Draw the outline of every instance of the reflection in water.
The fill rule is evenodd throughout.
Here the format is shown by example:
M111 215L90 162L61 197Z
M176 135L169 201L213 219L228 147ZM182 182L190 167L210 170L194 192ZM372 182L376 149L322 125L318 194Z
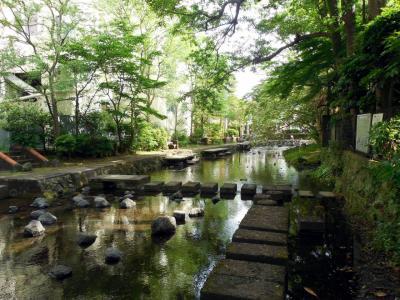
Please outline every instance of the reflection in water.
M0 217L0 299L57 299L61 298L100 299L120 298L137 299L191 299L199 296L199 292L208 275L218 260L222 258L225 250L240 222L251 205L251 201L243 201L238 194L234 200L223 200L213 205L211 199L186 198L180 203L171 201L162 195L157 195L137 199L137 208L129 210L119 210L116 201L110 209L102 210L91 209L77 210L58 209L55 213L59 219L57 226L47 227L45 236L34 239L26 239L22 237L23 227L28 223L30 209L20 200L11 200L0 203L0 211L5 211L11 202L23 207L23 211L16 215ZM151 174L153 180L173 181L228 182L237 182L239 186L245 181L260 184L283 183L298 184L298 176L295 170L287 167L278 148L268 150L262 148L246 153L237 153L229 157L213 161L205 161L180 171L164 170ZM151 221L158 215L172 215L174 210L183 210L188 212L192 207L205 207L205 217L196 219L190 219L183 225L178 226L176 234L168 240L158 241L151 238L150 231ZM50 279L47 273L51 265L62 263L73 267L73 276L61 283ZM111 266L104 264L104 251L111 246L119 248L124 254L121 263ZM97 234L98 238L92 246L82 250L76 243L77 234L81 231Z

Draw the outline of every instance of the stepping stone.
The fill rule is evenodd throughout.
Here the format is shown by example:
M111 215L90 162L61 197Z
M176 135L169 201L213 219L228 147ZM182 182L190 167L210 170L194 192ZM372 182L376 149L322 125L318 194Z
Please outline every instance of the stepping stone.
M277 206L271 206L253 205L248 212L241 222L239 228L254 230L269 231L271 232L286 233L288 232L288 211L286 208Z
M228 246L226 254L226 258L231 259L244 260L248 261L252 261L270 264L275 264L285 266L288 260L288 251L286 246L267 245L263 244L243 243L233 242Z
M189 217L192 218L199 217L203 217L204 215L204 209L200 208L194 208L189 211Z
M49 275L51 277L58 280L62 280L71 276L72 274L72 268L62 265L57 265L50 270Z
M254 194L253 201L255 201L256 202L262 200L266 200L270 199L270 195L262 194L256 194L255 196Z
M185 223L185 221L186 213L183 211L175 210L177 211L174 211L173 215L176 220L177 223Z
M337 194L333 192L325 191L319 191L317 195L318 198L325 199L333 199L337 198Z
M133 188L133 189L143 184L150 182L150 176L146 175L102 175L90 179L89 184L91 189L111 189L124 190Z
M268 206L278 206L278 202L274 200L267 199L265 200L261 200L256 202L257 205Z
M244 195L255 195L256 193L257 185L255 184L243 184L241 188L241 194Z
M176 192L180 190L182 186L182 183L177 181L171 181L164 184L163 189L163 191L168 193Z
M285 196L283 192L274 190L271 190L266 193L267 196L268 194L271 200L275 200L278 204L279 205L283 205L283 203L285 200Z
M3 199L7 198L8 196L8 187L5 185L0 185L0 200Z
M314 198L315 196L313 192L305 190L302 190L298 191L298 196L301 198Z
M201 189L201 194L212 195L212 194L216 194L218 191L218 184L216 183L204 183L206 184L202 184Z
M298 218L298 229L299 233L304 235L311 234L311 235L316 234L324 234L326 229L325 214L325 210L323 206L317 205L310 211L303 211L299 213Z
M220 194L229 195L236 195L237 191L237 184L235 183L225 183L221 186L220 190Z
M262 263L237 260L227 259L220 261L209 276L201 291L201 299L259 299L280 300L284 299L284 291L286 272L284 267Z
M190 181L182 185L181 191L184 193L197 194L199 191L201 186L200 182L192 182Z
M264 193L264 194L268 192L268 191L272 191L275 190L275 186L273 185L265 185L263 186L262 187L262 193Z
M262 244L273 245L286 246L287 244L287 235L283 233L270 232L266 231L262 231L242 229L238 229L233 236L232 242L237 242L249 243Z
M151 182L144 184L144 191L147 192L161 192L163 190L164 182L160 181L154 181L152 182Z

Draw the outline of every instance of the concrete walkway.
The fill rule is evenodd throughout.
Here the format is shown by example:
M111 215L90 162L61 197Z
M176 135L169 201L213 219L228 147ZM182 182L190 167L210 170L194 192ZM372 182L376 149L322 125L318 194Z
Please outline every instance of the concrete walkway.
M285 296L286 282L286 269L288 258L287 238L288 232L288 211L286 207L254 204L243 219L233 237L233 241L228 247L226 253L226 258L218 263L208 278L201 292L201 299L256 299L283 300Z

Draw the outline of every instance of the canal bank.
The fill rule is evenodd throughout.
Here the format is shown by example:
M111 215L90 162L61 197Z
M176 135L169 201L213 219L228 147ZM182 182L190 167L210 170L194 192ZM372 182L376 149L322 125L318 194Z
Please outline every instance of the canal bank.
M399 297L400 275L398 270L399 260L399 215L398 194L399 190L398 177L394 167L384 161L374 160L355 152L343 150L336 146L324 148L314 145L310 147L293 148L284 154L291 164L307 171L309 179L330 185L335 191L343 196L343 213L354 238L353 242L353 256L354 266L348 273L354 272L356 279L354 299L395 299Z
M0 199L8 197L29 198L40 196L46 194L52 198L73 193L88 185L90 179L97 176L108 174L119 174L123 175L134 174L141 174L146 175L153 171L161 169L165 157L177 152L177 150L154 153L147 153L131 155L126 155L98 160L79 162L68 162L56 167L37 168L32 172L0 172ZM187 150L184 149L178 150L183 152L192 151L195 155L204 150L223 147L236 151L237 144L227 144L225 145L202 146Z

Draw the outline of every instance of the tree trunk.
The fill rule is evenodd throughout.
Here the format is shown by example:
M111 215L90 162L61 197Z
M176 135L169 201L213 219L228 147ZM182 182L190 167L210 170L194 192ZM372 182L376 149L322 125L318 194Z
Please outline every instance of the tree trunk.
M341 58L340 52L341 54L341 49L342 41L340 33L338 4L336 0L326 0L327 9L329 13L329 17L333 20L332 21L331 25L329 25L330 37L332 41L334 55L335 57L336 64L337 66L340 62Z
M50 73L49 74L49 82L50 96L51 106L53 125L53 130L54 138L57 138L60 134L60 126L59 115L56 97L54 89L54 75Z
M386 5L386 0L368 0L368 14L370 22L372 20L381 13L382 8Z
M342 0L343 14L344 26L346 38L346 50L347 56L350 56L354 54L355 48L355 25L356 27L355 16L354 5L353 0Z
M75 94L75 134L78 135L79 133L80 116L79 103L79 94L77 93L77 89L75 89L76 93Z

